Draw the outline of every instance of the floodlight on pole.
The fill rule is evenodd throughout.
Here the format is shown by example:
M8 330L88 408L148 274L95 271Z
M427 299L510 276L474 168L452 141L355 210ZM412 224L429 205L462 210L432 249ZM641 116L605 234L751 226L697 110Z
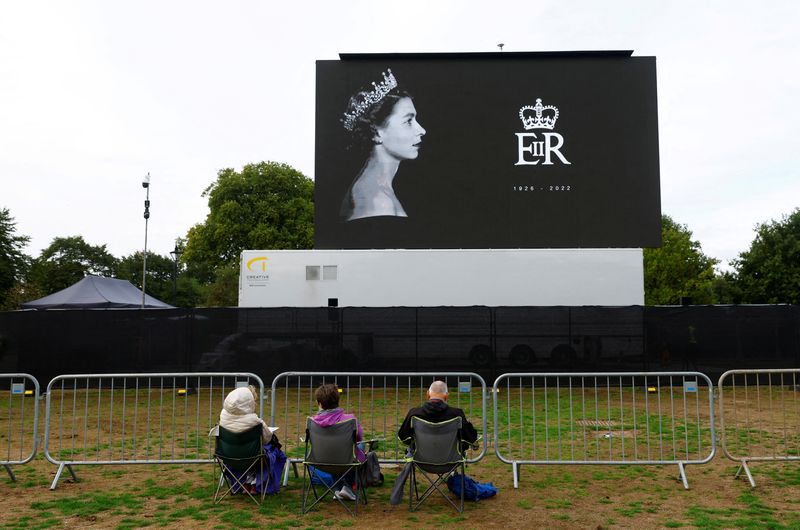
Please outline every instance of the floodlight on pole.
M144 244L143 262L142 285L142 302L141 306L143 310L145 306L146 271L147 251L148 222L150 215L149 207L150 207L149 193L150 181L149 171L142 181L142 186L146 191L146 198L144 202L145 235Z

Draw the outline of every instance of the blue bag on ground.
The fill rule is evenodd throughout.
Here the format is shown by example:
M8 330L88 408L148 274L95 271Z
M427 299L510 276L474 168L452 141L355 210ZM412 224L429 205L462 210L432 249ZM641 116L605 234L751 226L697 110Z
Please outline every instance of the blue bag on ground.
M491 483L480 483L476 481L468 476L464 475L464 500L477 501L481 499L485 499L497 495L498 489ZM461 497L461 487L462 483L460 474L455 473L448 478L447 483L448 489L455 495Z

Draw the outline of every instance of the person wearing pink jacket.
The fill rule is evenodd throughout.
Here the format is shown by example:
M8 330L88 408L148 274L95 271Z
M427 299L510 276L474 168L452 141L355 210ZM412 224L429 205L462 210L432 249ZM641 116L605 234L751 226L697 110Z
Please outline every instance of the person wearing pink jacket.
M363 436L363 431L361 426L354 414L346 413L339 406L339 388L334 384L324 384L316 389L314 396L319 405L319 412L311 418L318 426L326 427L351 419L356 419L357 431L356 442L362 442ZM351 470L346 474L345 485L334 494L341 499L354 500L355 495L351 487L355 480L354 472ZM364 462L366 457L361 443L356 446L356 456L359 462Z

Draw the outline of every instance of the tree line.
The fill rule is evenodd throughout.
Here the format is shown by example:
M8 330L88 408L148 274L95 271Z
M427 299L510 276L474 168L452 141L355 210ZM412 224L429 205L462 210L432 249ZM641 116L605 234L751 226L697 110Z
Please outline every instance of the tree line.
M742 252L731 263L733 271L715 272L719 260L703 253L700 243L692 238L692 233L686 225L682 225L666 215L662 215L662 247L644 249L644 288L646 305L662 305L677 304L686 298L693 304L800 304L800 208L796 208L793 212L783 215L780 220L772 220L760 223L755 228L755 236L748 250Z
M216 180L201 193L208 200L209 212L205 221L188 229L186 236L176 240L176 247L181 253L178 262L171 256L147 252L146 293L178 307L216 306L236 306L238 302L238 261L241 251L247 249L313 249L313 181L288 165L272 162L244 165L241 171L226 169L219 171ZM113 277L130 281L139 289L142 285L143 251L120 257L112 256L105 244L93 245L79 235L56 237L36 258L23 253L30 238L17 233L15 221L9 209L3 207L0 211L0 310L17 310L21 303L39 298L66 288L88 275Z
M180 307L215 306L236 306L238 301L239 255L245 249L313 249L314 182L302 173L283 163L262 162L245 165L240 172L230 168L219 171L216 180L201 193L208 200L209 212L204 222L194 225L176 243L181 259L147 252L146 294ZM800 208L776 220L765 221L755 228L756 235L749 248L732 261L733 271L717 272L718 259L705 255L689 229L666 215L662 215L662 248L644 248L644 285L646 305L666 305L688 300L694 304L771 303L800 304ZM15 221L9 208L0 208L0 310L18 309L20 304L65 289L88 274L126 279L141 289L143 258L141 250L118 258L109 253L105 244L91 245L79 235L56 237L36 258L23 253L30 237L17 233Z

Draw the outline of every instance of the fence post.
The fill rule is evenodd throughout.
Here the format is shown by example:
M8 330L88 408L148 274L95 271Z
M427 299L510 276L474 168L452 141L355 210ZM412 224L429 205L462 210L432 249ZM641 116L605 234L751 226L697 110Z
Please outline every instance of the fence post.
M80 465L180 464L213 463L213 440L209 436L210 429L217 424L222 404L228 392L239 386L255 385L259 391L259 413L263 416L264 384L256 374L241 372L183 372L179 373L132 373L59 375L49 382L47 389L44 448L45 458L59 467L50 488L55 489L65 469L77 481L73 466Z
M0 426L4 422L5 451L0 450L0 463L6 471L12 481L17 481L12 466L25 464L32 460L37 452L38 444L38 425L40 389L38 381L31 375L23 373L0 374L0 386L8 391L7 413L5 418L0 418Z
M678 466L679 478L688 490L685 465L708 463L716 452L714 425L713 384L705 375L698 372L588 372L584 373L510 373L499 376L493 384L495 454L502 462L511 464L515 489L519 487L519 473L522 465L659 465L670 464ZM701 395L706 392L707 404Z
M800 377L800 369L754 369L750 370L730 370L721 375L718 382L720 411L720 435L722 450L727 458L740 464L734 478L738 478L744 472L752 489L757 486L747 462L800 461L800 400L798 396ZM726 393L730 394L730 403L726 398Z

